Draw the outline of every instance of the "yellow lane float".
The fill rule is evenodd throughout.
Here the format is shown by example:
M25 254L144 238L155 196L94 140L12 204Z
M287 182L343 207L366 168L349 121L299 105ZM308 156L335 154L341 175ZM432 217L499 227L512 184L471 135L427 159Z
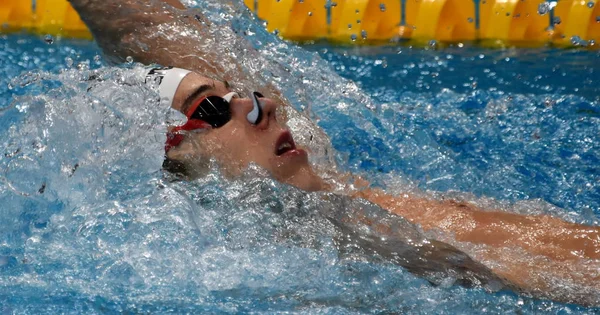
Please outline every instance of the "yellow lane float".
M428 42L432 40L443 42L480 41L490 44L532 45L550 42L561 45L593 45L600 40L600 0L407 0L245 0L245 4L261 18L266 21L268 30L278 32L282 37L301 41L306 40L327 39L339 42L350 43L354 42L363 43L412 39L418 42Z
M84 38L91 39L92 37L86 26L81 20L78 14L66 0L0 0L0 33L14 32L23 30L39 34L69 37L70 38Z
M575 45L600 46L600 0L244 0L247 7L267 23L267 29L287 39L303 41L324 39L342 43L356 43L361 44L402 41L410 40L415 43L477 41L487 45L501 46L506 45L521 45L530 46L549 43L565 46ZM66 0L0 0L0 32L11 32L24 30L36 33L78 38L91 38L90 33Z

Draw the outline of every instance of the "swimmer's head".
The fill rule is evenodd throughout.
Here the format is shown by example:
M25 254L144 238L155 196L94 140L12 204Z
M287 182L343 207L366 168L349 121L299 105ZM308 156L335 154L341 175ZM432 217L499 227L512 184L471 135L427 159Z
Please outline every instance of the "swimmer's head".
M286 125L282 115L276 114L280 105L270 98L256 92L250 93L245 97L241 97L231 89L227 82L214 80L192 72L177 71L172 77L176 83L170 83L164 94L167 99L173 85L177 84L172 98L171 107L185 114L188 120L185 124L173 127L170 131L166 149L167 164L177 165L178 170L185 169L185 175L194 177L205 165L207 160L214 159L226 174L237 176L253 163L265 169L274 177L279 180L306 190L320 190L320 179L314 173L308 161L307 152L296 145L292 136ZM168 77L167 73L160 84L159 91Z

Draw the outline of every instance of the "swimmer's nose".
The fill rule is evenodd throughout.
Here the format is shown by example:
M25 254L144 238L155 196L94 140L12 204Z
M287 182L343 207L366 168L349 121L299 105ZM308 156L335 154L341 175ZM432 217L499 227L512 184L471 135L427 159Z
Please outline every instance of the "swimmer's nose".
M277 106L271 99L265 98L260 92L256 92L249 93L247 98L233 98L230 103L233 115L238 117L246 121L252 125L262 129L268 127L269 121L272 117L274 119L275 115L274 114Z

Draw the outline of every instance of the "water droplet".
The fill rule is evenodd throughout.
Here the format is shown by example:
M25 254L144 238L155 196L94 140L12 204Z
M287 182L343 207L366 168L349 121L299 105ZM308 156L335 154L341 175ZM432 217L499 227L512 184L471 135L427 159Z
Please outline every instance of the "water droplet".
M95 63L99 65L101 63L102 59L103 58L99 55L95 55L93 59Z
M355 11L356 15L357 14L360 12L357 8Z
M49 34L48 34L44 36L44 41L48 44L53 44L54 40L53 36Z
M554 25L558 25L561 24L561 18L559 16L555 16L552 21Z
M348 24L348 29L351 29L352 28L352 24Z
M357 35L355 34L351 34L351 36L350 37L352 41L356 41L357 37Z
M277 29L276 28L273 32L274 35L278 35L279 34L279 30Z
M438 42L435 40L430 40L428 43L429 47L430 47L434 49L438 47Z
M588 42L580 37L575 35L576 36L572 36L570 40L571 40L571 43L575 46L581 46L585 47L588 46Z
M299 3L304 3L304 0L298 0Z
M77 65L77 69L81 71L88 70L89 68L89 61L85 62L81 62Z
M72 58L68 57L67 57L64 59L66 64L68 68L71 68L73 66L73 62L74 63Z
M386 5L384 3L380 3L379 7L381 12L385 12L386 10Z
M362 30L361 33L362 40L363 39L367 39L367 32L366 30Z
M313 14L313 13L309 11L308 14L308 16L312 16Z
M544 15L548 13L551 10L550 3L546 2L543 2L539 4L538 8L538 12L540 15Z
M332 2L329 0L327 0L325 6L323 6L327 9L331 9L329 8L336 7L337 5L337 3L336 2Z
M134 60L133 61L133 57L129 56L127 56L126 59L127 63L132 64Z
M596 22L599 23L600 23L600 16L597 16L596 18Z
M361 22L360 18L359 21L358 19L356 23L358 24L362 23Z
M470 17L466 20L470 23L473 23L474 21L475 20L471 17Z
M590 0L587 4L588 9L589 8L593 8L594 6L594 2Z

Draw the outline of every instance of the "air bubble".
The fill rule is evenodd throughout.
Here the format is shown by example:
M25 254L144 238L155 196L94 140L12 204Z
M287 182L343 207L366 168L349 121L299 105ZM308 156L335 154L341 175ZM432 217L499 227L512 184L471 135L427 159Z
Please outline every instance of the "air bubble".
M430 40L428 43L429 47L434 49L438 47L438 42L435 40Z
M133 61L133 57L129 56L126 57L126 61L128 64L132 64L134 60Z
M361 33L362 40L363 39L367 39L367 32L366 30L362 30Z
M48 44L53 44L54 40L53 36L49 34L48 34L44 36L44 41Z
M384 3L380 3L379 7L381 12L385 12L386 10L386 5Z
M352 28L352 24L348 24L348 29L351 29Z
M593 8L594 6L594 2L593 1L589 1L587 4L588 9L589 8Z
M352 41L356 41L357 37L357 35L355 34L351 34L351 36L350 37Z
M474 21L475 20L471 17L470 17L466 20L470 23L473 23Z

